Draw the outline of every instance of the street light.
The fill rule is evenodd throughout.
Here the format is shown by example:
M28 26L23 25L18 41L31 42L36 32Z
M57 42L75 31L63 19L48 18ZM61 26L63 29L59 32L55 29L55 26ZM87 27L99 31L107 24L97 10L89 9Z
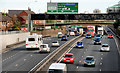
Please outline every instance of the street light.
M30 31L30 29L31 29L32 32L33 28L31 23L30 20L31 22L30 18L31 16L32 15L28 14L28 31ZM30 8L29 5L29 4L33 3L31 2L29 2L28 5L28 10ZM34 1L33 2L39 2L36 0ZM30 27L30 23L31 24L31 28Z

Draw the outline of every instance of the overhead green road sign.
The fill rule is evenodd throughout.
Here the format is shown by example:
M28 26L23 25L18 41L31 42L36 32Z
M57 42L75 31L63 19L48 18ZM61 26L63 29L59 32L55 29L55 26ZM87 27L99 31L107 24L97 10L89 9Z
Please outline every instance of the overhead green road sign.
M47 3L47 12L50 13L78 13L78 3Z

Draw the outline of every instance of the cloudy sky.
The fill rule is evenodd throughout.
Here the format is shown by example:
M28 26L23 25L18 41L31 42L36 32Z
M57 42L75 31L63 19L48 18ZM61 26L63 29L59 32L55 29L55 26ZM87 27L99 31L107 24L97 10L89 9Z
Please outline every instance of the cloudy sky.
M12 9L17 10L27 10L28 9L28 5L35 13L42 13L47 12L47 2L50 2L50 0L4 0L0 0L0 12L8 12L8 10L14 10ZM87 11L91 13L92 13L94 9L100 9L102 13L105 13L106 12L106 8L113 5L118 3L120 1L118 0L51 0L53 2L78 2L79 4L79 13L83 13L83 12Z

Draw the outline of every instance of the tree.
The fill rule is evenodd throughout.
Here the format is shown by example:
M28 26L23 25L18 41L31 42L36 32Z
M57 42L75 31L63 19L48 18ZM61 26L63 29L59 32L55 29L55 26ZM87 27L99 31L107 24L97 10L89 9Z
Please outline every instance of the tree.
M117 27L120 26L120 20L116 20L114 24L113 25L115 29L119 28Z

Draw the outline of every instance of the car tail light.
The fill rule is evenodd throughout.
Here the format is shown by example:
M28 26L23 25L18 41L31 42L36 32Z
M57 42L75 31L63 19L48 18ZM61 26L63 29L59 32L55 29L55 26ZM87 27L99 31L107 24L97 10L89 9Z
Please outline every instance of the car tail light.
M73 59L74 58L70 59L73 60Z
M36 45L38 45L37 43Z
M28 45L27 43L26 45Z

